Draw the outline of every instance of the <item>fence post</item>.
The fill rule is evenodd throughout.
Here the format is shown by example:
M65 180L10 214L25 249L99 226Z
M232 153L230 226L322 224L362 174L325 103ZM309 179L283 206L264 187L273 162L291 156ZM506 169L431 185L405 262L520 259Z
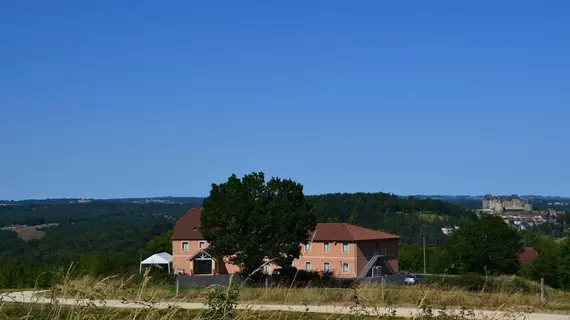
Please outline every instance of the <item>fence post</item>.
M544 304L545 303L544 292L544 278L541 278L541 282L540 287L541 291L540 296L540 300L541 304Z
M382 300L386 299L385 298L385 290L384 292L385 278L383 277L381 277L381 286Z
M176 276L176 296L178 296L179 292L179 276Z

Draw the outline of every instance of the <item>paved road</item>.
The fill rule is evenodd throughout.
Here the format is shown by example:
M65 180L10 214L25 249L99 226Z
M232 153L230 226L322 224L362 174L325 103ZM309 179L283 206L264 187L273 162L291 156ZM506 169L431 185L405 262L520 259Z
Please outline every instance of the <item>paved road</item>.
M349 307L345 306L324 305L320 306L288 305L260 304L243 304L238 306L239 309L248 310L273 311L289 311L304 312L346 314L354 312ZM514 314L509 312L478 310L474 310L475 314L478 318L495 319L493 320L506 319L512 319L514 315L517 319L536 320L570 320L570 314L554 313L534 313ZM119 308L149 308L148 303L142 302L125 302L121 300L109 300L96 302L71 298L57 298L57 303L64 305L80 305L90 303L94 303L102 307ZM53 300L41 296L32 291L26 291L4 294L0 294L0 301L10 302L33 303L45 304L54 302ZM184 309L206 309L205 305L201 303L191 302L180 302L172 301L170 302L162 302L151 305L155 308L164 309L162 308L176 307ZM419 311L415 308L400 307L395 309L396 316L405 317L410 317ZM381 307L377 309L367 308L366 312L372 315L385 314L389 311ZM447 309L448 312L459 312Z

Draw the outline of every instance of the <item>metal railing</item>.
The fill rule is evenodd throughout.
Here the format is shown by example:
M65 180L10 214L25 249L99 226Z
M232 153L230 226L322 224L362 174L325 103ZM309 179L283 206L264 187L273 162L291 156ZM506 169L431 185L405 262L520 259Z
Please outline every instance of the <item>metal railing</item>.
M357 278L365 278L368 273L376 263L379 258L381 257L385 257L387 255L387 251L384 247L383 249L377 249L374 254L359 274Z

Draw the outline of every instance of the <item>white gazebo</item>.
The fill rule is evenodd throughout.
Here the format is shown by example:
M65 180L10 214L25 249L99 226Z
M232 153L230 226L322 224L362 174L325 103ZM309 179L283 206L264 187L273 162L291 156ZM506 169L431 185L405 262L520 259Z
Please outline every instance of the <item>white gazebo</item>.
M141 274L143 265L162 265L166 264L167 266L168 272L170 275L171 271L172 255L166 252L161 252L163 253L158 253L151 256L142 261L141 260L139 271Z

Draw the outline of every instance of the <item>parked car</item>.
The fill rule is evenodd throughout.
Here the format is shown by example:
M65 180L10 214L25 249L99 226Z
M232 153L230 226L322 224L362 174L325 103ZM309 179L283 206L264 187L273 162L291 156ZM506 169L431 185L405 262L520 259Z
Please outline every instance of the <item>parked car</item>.
M404 280L405 284L414 285L412 284L417 284L420 280L420 276L411 274L408 274L405 278Z

